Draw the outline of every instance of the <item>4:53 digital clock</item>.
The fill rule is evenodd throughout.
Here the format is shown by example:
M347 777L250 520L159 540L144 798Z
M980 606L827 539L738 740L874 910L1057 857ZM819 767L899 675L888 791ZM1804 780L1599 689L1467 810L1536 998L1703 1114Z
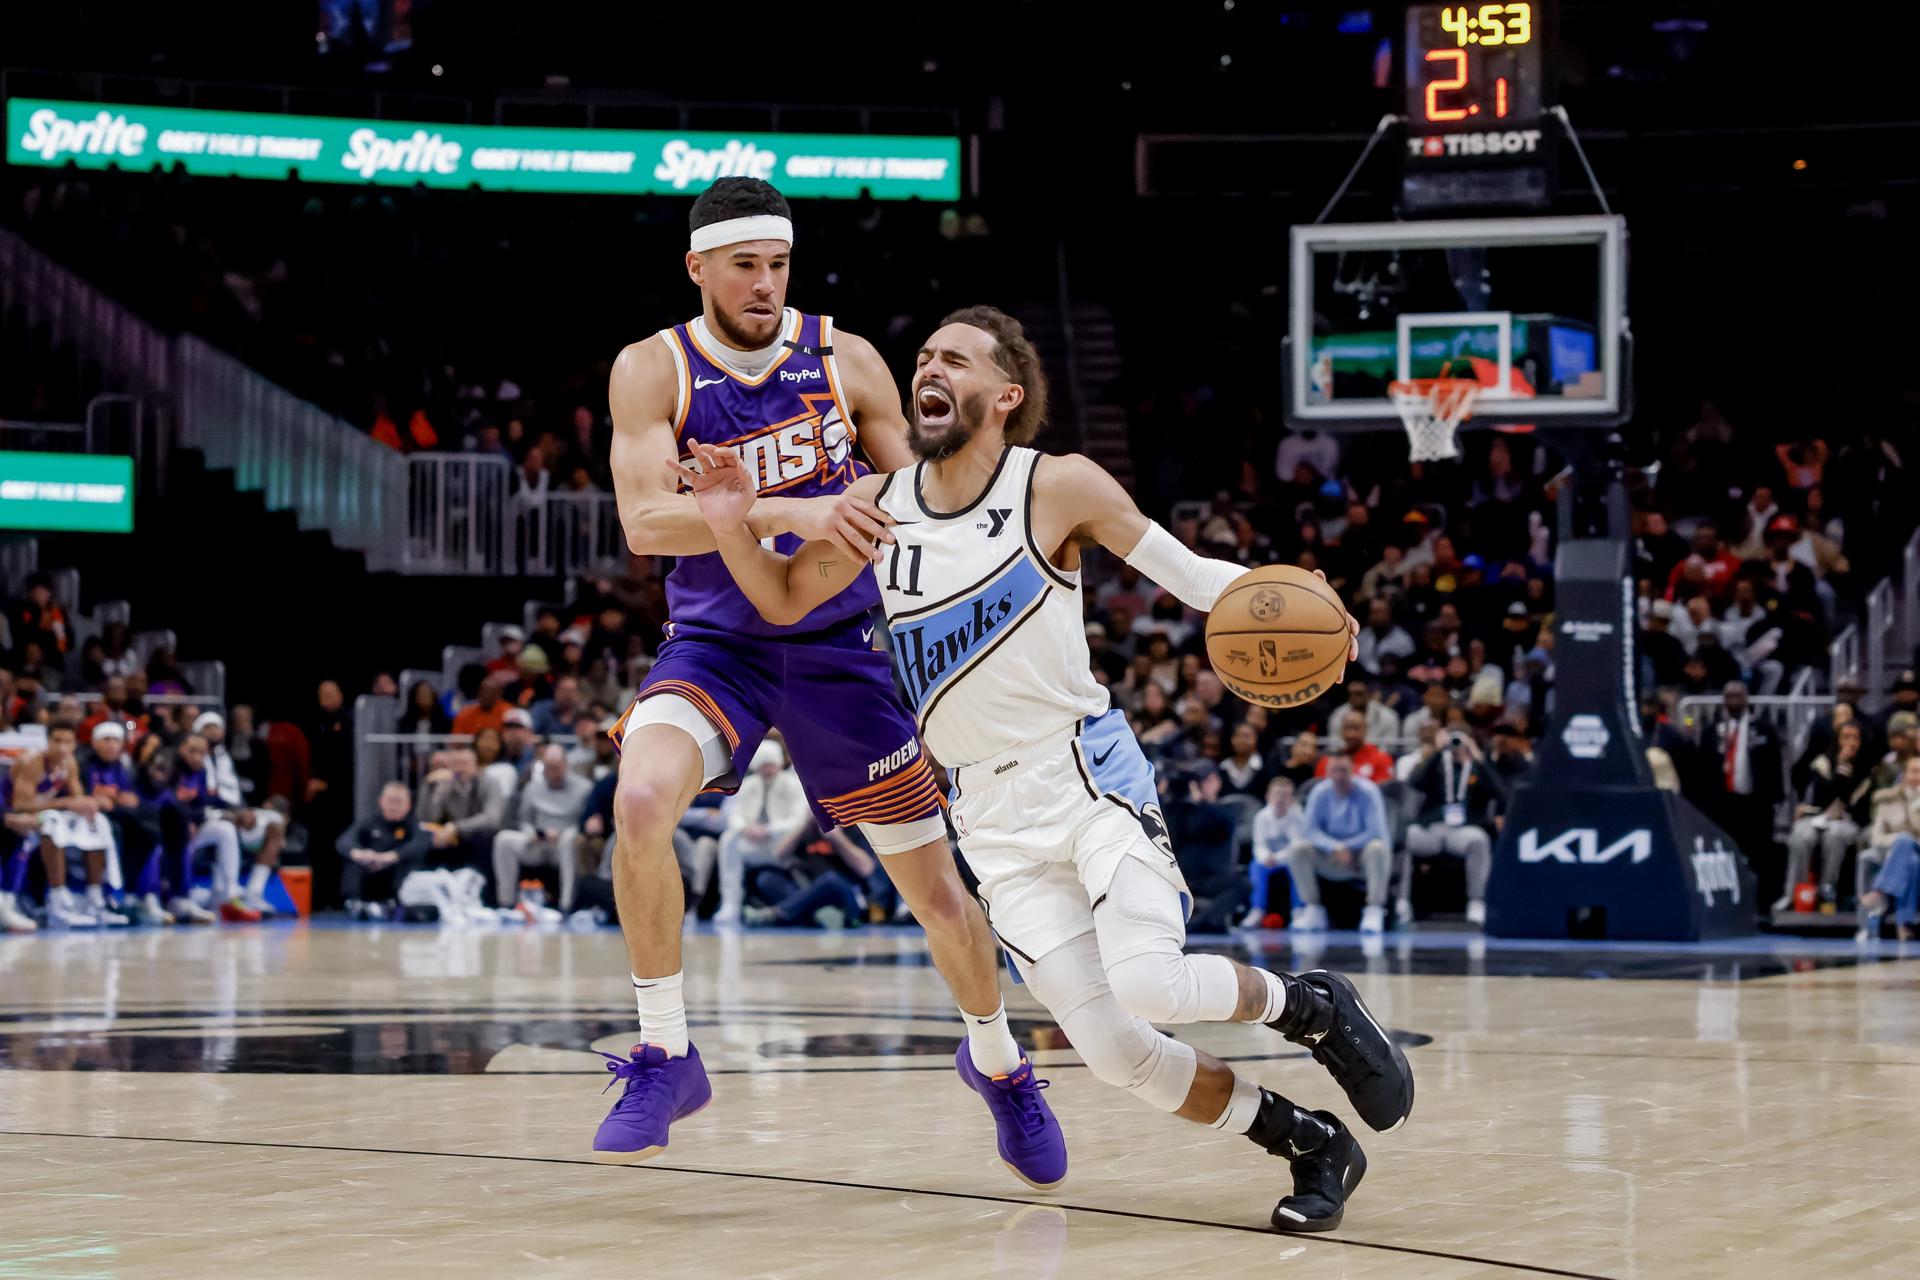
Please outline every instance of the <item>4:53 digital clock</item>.
M1405 58L1408 121L1416 132L1430 134L1461 130L1508 129L1539 117L1542 109L1542 55L1541 4L1514 3L1411 5L1407 11Z

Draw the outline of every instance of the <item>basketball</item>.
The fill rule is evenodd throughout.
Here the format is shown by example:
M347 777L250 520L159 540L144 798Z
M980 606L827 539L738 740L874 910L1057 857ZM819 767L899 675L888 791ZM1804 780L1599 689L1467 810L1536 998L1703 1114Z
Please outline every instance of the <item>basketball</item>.
M1247 701L1270 708L1293 707L1313 700L1341 679L1348 657L1351 638L1345 609L1323 579L1292 565L1273 565L1251 570L1222 593L1207 621L1206 650L1210 664L1227 689Z

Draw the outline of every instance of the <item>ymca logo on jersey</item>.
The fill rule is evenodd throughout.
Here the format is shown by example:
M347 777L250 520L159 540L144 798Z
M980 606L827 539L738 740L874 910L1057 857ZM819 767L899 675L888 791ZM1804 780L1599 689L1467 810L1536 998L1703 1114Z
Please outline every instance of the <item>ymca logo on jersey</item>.
M810 413L770 425L720 445L739 453L760 494L775 493L810 480L826 481L842 473L848 482L856 477L851 467L852 435L831 393L802 395Z
M975 525L976 529L988 530L988 539L1000 537L1004 530L1012 513L1011 509L989 509L987 513L989 520L979 522Z

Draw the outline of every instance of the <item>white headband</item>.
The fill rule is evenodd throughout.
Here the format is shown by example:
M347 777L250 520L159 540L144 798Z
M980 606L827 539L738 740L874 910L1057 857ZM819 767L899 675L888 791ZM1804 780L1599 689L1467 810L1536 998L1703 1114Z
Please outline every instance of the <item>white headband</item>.
M690 247L693 252L703 252L729 245L761 240L777 240L793 244L793 228L790 219L774 215L759 215L731 219L706 225L691 232Z

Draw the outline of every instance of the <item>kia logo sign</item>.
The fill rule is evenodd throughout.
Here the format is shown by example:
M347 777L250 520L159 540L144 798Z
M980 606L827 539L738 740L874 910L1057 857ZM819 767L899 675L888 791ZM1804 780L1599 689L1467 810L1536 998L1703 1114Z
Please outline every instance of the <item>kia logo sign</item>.
M1521 864L1533 864L1550 860L1565 864L1603 865L1629 853L1631 864L1638 865L1652 856L1651 832L1646 829L1636 830L1605 846L1601 846L1598 832L1591 828L1569 829L1543 844L1536 829L1529 829L1521 835L1518 848Z

